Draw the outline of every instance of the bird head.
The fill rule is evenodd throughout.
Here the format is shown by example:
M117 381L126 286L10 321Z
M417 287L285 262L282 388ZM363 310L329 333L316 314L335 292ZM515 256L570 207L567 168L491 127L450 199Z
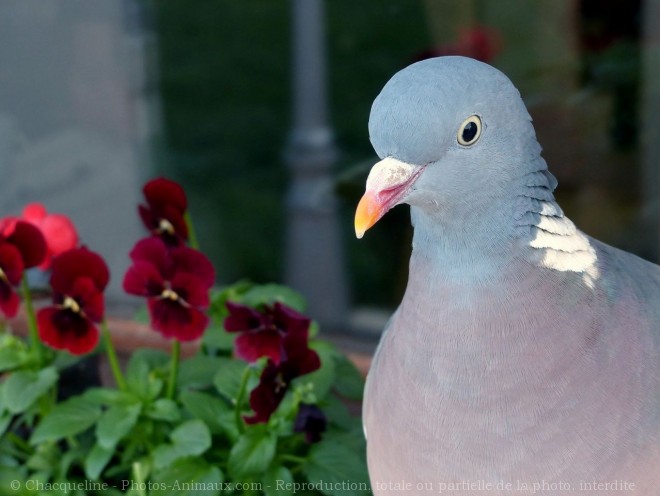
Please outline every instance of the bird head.
M366 191L357 208L355 219L356 234L358 239L391 208L401 203L407 203L433 216L440 222L447 218L469 218L468 212L478 215L489 209L498 208L501 198L516 196L512 192L523 176L535 166L530 164L540 153L530 118L517 90L505 75L487 64L463 57L440 57L415 63L394 75L374 101L369 120L370 140L381 161L374 165L367 180Z

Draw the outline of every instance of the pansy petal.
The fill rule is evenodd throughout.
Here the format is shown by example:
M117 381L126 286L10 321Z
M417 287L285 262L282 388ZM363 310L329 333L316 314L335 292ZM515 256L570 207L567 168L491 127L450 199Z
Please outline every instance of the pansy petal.
M283 334L283 344L286 360L299 362L304 360L309 348L308 337L306 333L292 333L291 332Z
M92 351L98 342L99 336L97 328L87 319L69 310L55 307L42 308L38 313L37 318L40 337L44 343L56 349L66 350L73 354L78 355Z
M134 246L129 255L134 262L139 260L148 262L154 265L165 279L170 279L172 271L172 264L171 259L167 245L159 238L155 237L150 237L138 241Z
M0 311L4 314L6 318L12 318L16 316L20 305L20 299L12 287L4 281L0 279Z
M78 303L83 313L91 320L95 322L99 322L103 319L104 309L104 302L103 293L97 289L92 279L87 277L81 277L76 279L72 287L71 293L68 295Z
M265 326L266 322L265 318L261 313L250 307L229 301L225 304L230 314L224 319L224 327L227 332L234 332L255 331Z
M78 244L78 234L74 224L67 216L60 214L49 214L38 226L46 239L47 245L51 256L57 256L70 249L75 248Z
M31 203L25 206L22 212L22 216L25 220L34 224L38 224L47 216L47 211L44 205L40 203L34 202L36 203Z
M12 233L5 240L14 245L20 252L25 268L29 268L41 264L46 256L47 251L47 247L45 239L41 231L37 227L30 223L25 221L20 220L15 223Z
M299 337L294 334L286 334L283 340L283 344L285 355L285 360L282 365L286 376L290 379L312 372L321 367L320 359L317 353L308 347L307 340Z
M276 301L271 312L271 317L275 326L280 329L286 332L297 333L307 333L311 322L309 318L297 312L291 308Z
M141 219L146 228L151 231L158 227L158 220L150 208L144 205L138 205L138 212Z
M153 212L157 215L159 214L171 224L175 235L186 240L188 239L188 228L183 213L185 212L171 205L166 205L162 211L158 212L159 211Z
M47 255L39 267L44 270L49 268L53 257L58 255L70 249L75 248L78 244L78 235L75 227L72 221L66 216L62 214L48 214L44 206L39 203L31 203L24 208L22 214L22 218L26 221L32 224L40 230L45 239L47 247Z
M109 282L109 271L105 262L101 256L96 253L91 251L84 247L71 249L65 252L60 255L53 260L50 282L53 289L56 293L69 294L75 281L78 277L88 277L92 280L99 291L103 291Z
M9 284L15 286L20 283L24 270L24 266L22 258L17 248L13 245L9 243L4 243L0 242L0 269L6 278Z
M262 423L267 422L272 414L280 404L285 395L288 388L288 383L282 382L282 376L279 368L271 362L269 362L262 373L259 384L253 389L250 395L250 405L255 414L252 416L244 417L244 421L249 424Z
M14 231L16 224L21 218L14 216L8 216L0 219L0 238L8 238Z
M270 358L277 366L280 362L282 357L282 336L275 330L265 330L258 332L250 332L244 333L238 336L235 341L235 352L237 356L248 362L254 362L260 358L265 356Z
M177 183L171 180L161 177L152 180L145 184L143 190L146 200L150 207L157 209L161 209L168 205L172 206L182 213L186 211L187 207L187 200L184 189Z
M209 259L200 251L184 246L172 249L171 253L176 272L185 272L197 275L208 289L215 283L215 271L213 266Z
M207 309L210 303L208 289L198 276L188 273L176 273L171 281L171 289L189 305L202 309Z
M303 433L305 434L305 438L308 443L315 443L321 440L322 434L327 428L327 418L320 408L313 404L300 403L299 409L294 424L294 432Z
M310 373L320 368L321 364L319 356L314 350L308 349L302 356L298 357L296 362L298 374L303 375Z
M175 209L168 207L163 211L158 210L154 210L147 206L143 205L138 205L138 212L146 228L153 234L157 236L169 246L179 246L185 243L188 238L188 229L183 215ZM167 221L172 229L163 229L161 223L163 220Z
M209 319L205 314L198 310L190 307L185 307L178 302L165 298L151 298L148 302L148 306L151 318L151 324L155 331L159 331L165 338L172 338L182 341L192 341L201 337L209 323Z
M149 261L137 260L128 269L124 277L123 284L123 288L127 293L140 296L155 297L160 296L165 286L163 278L157 267Z

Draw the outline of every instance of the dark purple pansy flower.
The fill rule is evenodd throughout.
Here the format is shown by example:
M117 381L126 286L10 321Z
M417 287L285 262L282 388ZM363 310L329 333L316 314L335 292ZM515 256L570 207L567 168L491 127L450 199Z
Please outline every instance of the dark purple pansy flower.
M306 441L309 443L315 443L321 440L322 434L327 428L327 419L324 413L316 405L312 404L301 403L294 424L294 431L300 433L304 433Z
M250 405L255 414L249 417L243 417L247 424L266 423L282 401L292 381L296 378L317 370L321 364L318 354L308 346L308 339L307 332L303 333L289 333L284 336L282 343L285 358L278 365L270 358L261 375L259 384L252 391L250 395Z
M11 318L17 314L20 303L19 298L14 289L21 281L24 270L39 265L43 261L46 255L46 242L40 230L31 224L14 217L8 217L0 220L0 310L6 317Z
M188 239L188 228L184 217L187 207L187 199L183 188L176 182L163 178L158 178L148 182L143 189L147 205L139 205L138 209L141 219L149 231L160 237L169 245L178 246Z
M53 261L50 281L53 292L53 306L42 308L37 315L39 334L43 342L56 349L66 350L75 355L83 354L93 350L98 341L99 334L95 324L102 321L104 312L104 301L103 292L109 281L109 273L106 263L99 255L83 247L69 250L56 257Z
M191 341L200 337L208 325L208 318L204 312L210 304L208 292L214 282L215 276L214 268L206 256L197 250L183 246L170 248L159 238L145 238L137 243L130 254L133 263L126 273L123 283L124 290L130 294L147 297L152 327L166 337L184 341Z
M289 307L278 302L271 306L267 304L261 312L244 305L231 302L226 303L229 313L224 322L225 329L229 332L241 332L235 342L235 351L237 356L249 362L254 362L265 355L277 365L287 359L284 338L290 334L304 336L305 344L311 320Z

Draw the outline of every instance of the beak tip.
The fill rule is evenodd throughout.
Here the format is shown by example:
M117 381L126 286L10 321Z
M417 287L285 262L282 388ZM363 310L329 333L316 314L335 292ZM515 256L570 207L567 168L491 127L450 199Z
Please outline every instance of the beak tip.
M360 201L356 210L354 224L356 238L361 240L367 230L374 225L381 215L381 208L375 195L370 192L366 192Z

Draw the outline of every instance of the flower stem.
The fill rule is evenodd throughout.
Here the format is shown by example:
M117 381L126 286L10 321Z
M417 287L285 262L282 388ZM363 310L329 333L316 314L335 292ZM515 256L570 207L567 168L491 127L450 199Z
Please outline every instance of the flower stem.
M174 340L172 346L170 376L167 391L167 399L173 399L176 388L180 356L181 345L178 340Z
M243 433L245 429L245 425L242 418L241 413L241 409L244 399L247 387L247 383L252 370L250 368L248 365L243 372L239 388L236 399L235 412L235 422L239 432Z
M116 383L120 390L126 390L126 383L120 367L116 353L105 318L101 323L102 333L110 366Z
M133 462L131 473L132 471L133 480L137 486L137 494L140 496L146 496L145 483L145 474L144 465L141 461Z
M189 211L184 212L184 219L188 230L189 242L190 247L194 249L199 250L199 244L197 236L192 221Z
M32 351L40 364L42 359L42 345L39 337L36 317L34 309L30 289L27 280L26 274L24 272L21 283L21 290L25 306L29 331L30 346Z

